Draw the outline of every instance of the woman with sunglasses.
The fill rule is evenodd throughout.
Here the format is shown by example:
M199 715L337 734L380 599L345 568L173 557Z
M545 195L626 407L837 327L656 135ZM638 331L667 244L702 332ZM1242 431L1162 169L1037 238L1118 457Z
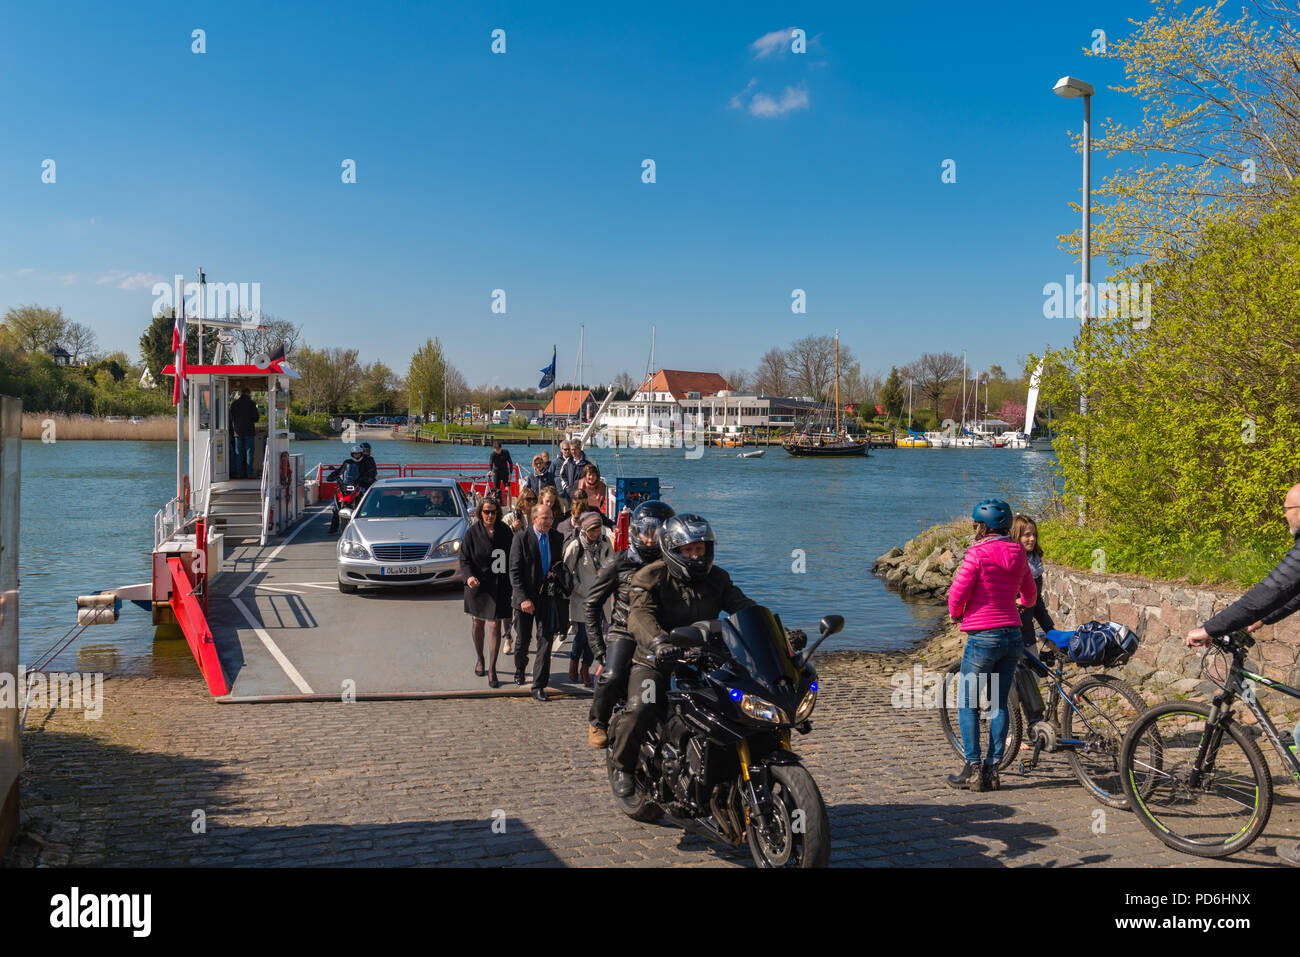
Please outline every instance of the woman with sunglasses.
M474 671L476 676L488 676L490 688L499 688L496 665L502 637L502 622L511 615L508 559L513 535L501 518L501 507L495 498L489 497L482 500L475 511L476 520L469 525L459 551L461 572L465 580L464 607L472 621L471 632L477 659ZM490 663L485 669L484 650L484 634L486 629L489 640Z

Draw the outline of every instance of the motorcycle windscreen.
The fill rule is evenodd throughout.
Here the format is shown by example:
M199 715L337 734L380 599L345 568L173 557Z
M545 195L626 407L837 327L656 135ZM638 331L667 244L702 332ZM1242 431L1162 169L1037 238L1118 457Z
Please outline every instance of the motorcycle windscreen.
M342 484L351 485L358 485L360 475L359 466L354 462L350 460L344 464L341 474L340 480Z
M774 691L783 678L792 686L797 683L798 674L790 655L788 642L782 629L769 609L756 605L738 611L726 620L721 630L724 641L731 655L756 680Z

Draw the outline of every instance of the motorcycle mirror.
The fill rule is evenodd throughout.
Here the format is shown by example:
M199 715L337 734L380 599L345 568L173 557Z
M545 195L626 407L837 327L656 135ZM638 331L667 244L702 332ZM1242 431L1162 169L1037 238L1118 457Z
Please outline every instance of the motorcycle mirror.
M827 615L821 621L819 627L820 632L823 637L828 637L842 630L844 623L844 618L839 615Z
M821 634L817 641L803 651L797 659L797 665L801 670L811 660L816 650L824 640L842 629L844 624L844 618L839 615L827 615L821 621L819 627Z
M693 648L703 646L705 642L698 629L693 626L683 626L670 631L670 637L675 645L684 648Z

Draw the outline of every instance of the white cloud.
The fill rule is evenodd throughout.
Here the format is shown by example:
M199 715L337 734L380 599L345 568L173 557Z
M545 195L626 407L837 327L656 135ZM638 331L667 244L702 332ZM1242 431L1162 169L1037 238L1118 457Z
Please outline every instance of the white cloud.
M101 285L112 283L119 289L128 290L151 288L154 283L167 281L165 277L158 274L139 272L133 274L126 270L111 270L94 279L96 284Z
M166 281L166 277L159 274L147 273L136 273L126 277L118 283L117 288L125 290L131 290L151 288L156 283Z
M794 28L790 27L783 30L772 31L760 37L750 45L756 59L762 59L779 52L783 53L789 50Z
M739 93L733 96L730 101L730 107L738 109L743 107L743 98L759 81L755 78L750 80L744 89Z
M25 276L33 274L35 271L35 269L31 267L28 267L17 270L14 275L17 276Z
M751 115L763 118L777 117L791 111L809 108L809 97L806 89L786 86L779 100L764 93L756 93L751 100L748 108Z

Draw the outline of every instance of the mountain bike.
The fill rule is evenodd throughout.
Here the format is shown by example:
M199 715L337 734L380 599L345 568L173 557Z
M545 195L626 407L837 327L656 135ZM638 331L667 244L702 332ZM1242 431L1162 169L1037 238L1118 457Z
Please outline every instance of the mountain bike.
M1065 678L1062 668L1057 663L1057 652L1048 645L1041 656L1026 647L1006 704L1010 717L1004 754L998 768L1003 771L1018 763L1018 772L1024 775L1037 768L1041 753L1063 753L1079 783L1098 801L1112 808L1127 809L1130 803L1123 790L1119 760L1120 746L1130 724L1147 706L1137 691L1118 677L1105 673L1089 674L1073 682ZM945 674L939 718L946 738L959 757L964 756L957 719L957 693L961 664L957 661ZM1041 677L1049 686L1042 719L1030 726L1024 703L1025 696L1037 696L1037 682ZM988 740L989 708L981 701L981 741ZM1033 752L1026 758L1020 751L1027 730Z
M1248 633L1238 631L1212 640L1202 659L1201 671L1224 690L1208 704L1190 701L1168 701L1151 707L1136 720L1123 742L1120 758L1124 788L1145 827L1169 847L1198 857L1223 858L1248 847L1265 829L1272 807L1272 775L1255 737L1261 732L1278 752L1295 780L1300 783L1300 762L1284 742L1255 695L1255 686L1269 687L1300 700L1300 690L1269 679L1245 667L1246 651L1256 643ZM1258 722L1258 733L1237 722L1232 709L1239 697ZM1222 681L1207 667L1213 657L1216 663L1231 658Z

